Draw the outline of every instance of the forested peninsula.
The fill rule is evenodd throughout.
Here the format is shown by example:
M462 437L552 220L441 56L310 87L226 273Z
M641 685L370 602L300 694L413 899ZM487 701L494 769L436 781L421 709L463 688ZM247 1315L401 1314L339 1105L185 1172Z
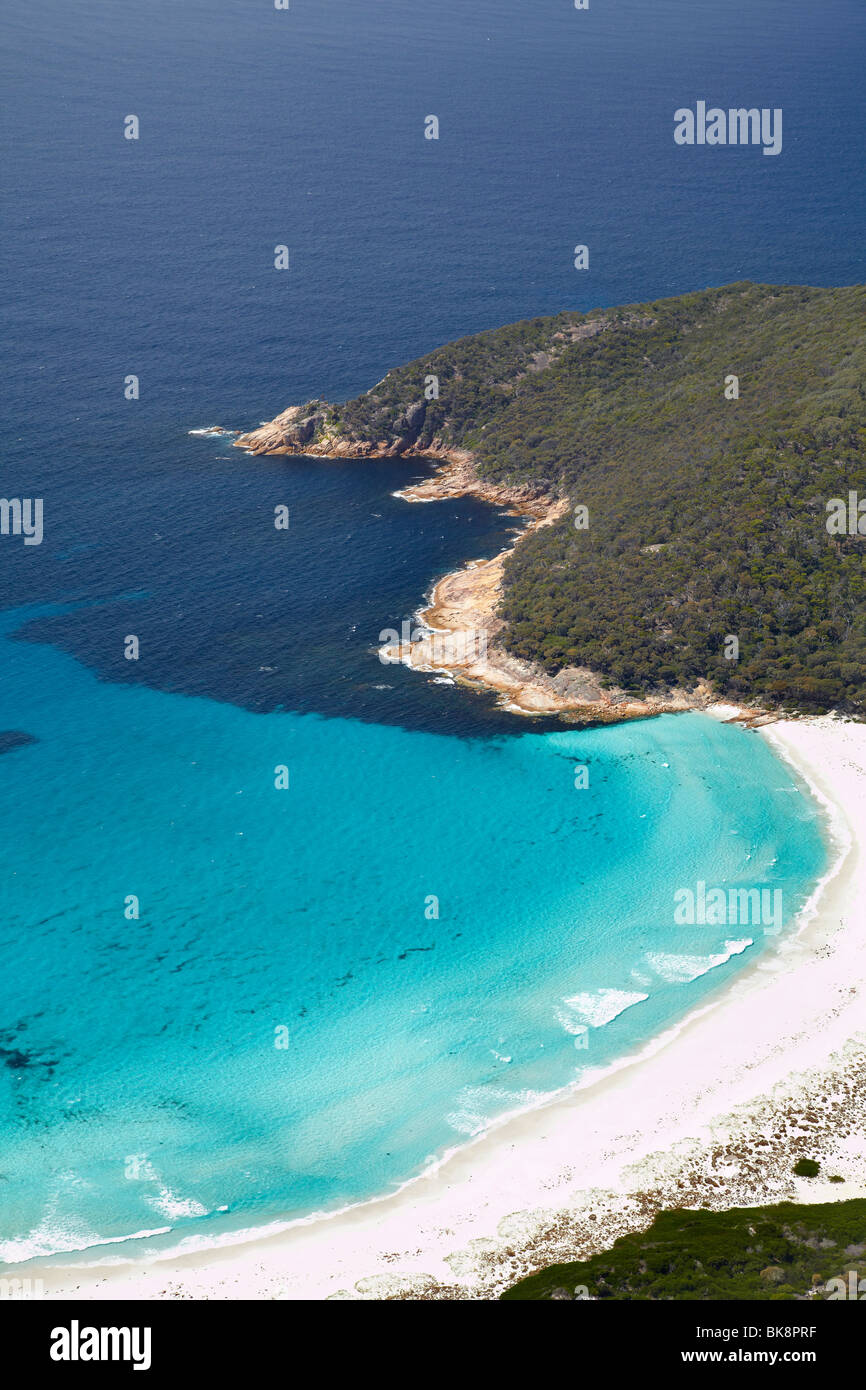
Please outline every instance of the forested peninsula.
M532 319L455 341L393 371L364 395L339 405L317 400L291 408L235 443L253 452L352 458L423 455L459 473L461 490L504 497L546 516L505 558L496 597L496 642L504 658L561 681L573 670L588 673L617 698L665 701L673 691L763 708L866 715L866 287L761 286L744 282L644 304Z

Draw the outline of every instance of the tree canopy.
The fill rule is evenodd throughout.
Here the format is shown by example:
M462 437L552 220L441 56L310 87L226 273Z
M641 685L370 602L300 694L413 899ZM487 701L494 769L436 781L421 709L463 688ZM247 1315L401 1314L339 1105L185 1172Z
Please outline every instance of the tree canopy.
M417 450L438 446L471 449L482 478L554 492L588 511L588 526L578 530L573 514L525 539L506 564L501 616L507 621L504 643L513 654L539 663L551 674L570 664L592 668L609 683L640 694L709 680L721 696L807 710L866 714L866 535L829 532L827 505L833 499L866 499L866 287L818 288L743 283L644 304L534 319L459 340L391 373L365 396L325 410L327 428L343 436Z

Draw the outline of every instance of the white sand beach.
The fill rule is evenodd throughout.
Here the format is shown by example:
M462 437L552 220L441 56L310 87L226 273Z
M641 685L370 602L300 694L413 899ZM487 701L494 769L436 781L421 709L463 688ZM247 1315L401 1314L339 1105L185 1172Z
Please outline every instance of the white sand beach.
M492 1298L520 1276L556 1259L575 1258L605 1247L621 1233L647 1225L660 1207L752 1205L775 1200L841 1200L866 1192L866 725L821 717L779 721L748 736L766 739L807 779L826 808L837 853L832 870L804 912L801 930L719 992L712 1002L635 1058L530 1112L507 1117L395 1194L325 1217L232 1239L234 1243L121 1263L106 1250L3 1272L42 1276L47 1297L122 1298ZM821 1174L813 1180L795 1178L791 1167L800 1156L820 1159Z

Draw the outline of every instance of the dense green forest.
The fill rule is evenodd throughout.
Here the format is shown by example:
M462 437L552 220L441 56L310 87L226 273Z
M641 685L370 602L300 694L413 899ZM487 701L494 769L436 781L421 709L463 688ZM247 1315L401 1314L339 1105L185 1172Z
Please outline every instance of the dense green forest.
M853 1285L859 1298L866 1298L866 1198L807 1206L790 1203L726 1211L680 1210L661 1212L647 1231L622 1237L610 1249L584 1261L556 1264L519 1282L500 1297L505 1300L540 1300L570 1297L621 1300L791 1300L809 1295L822 1299L850 1298Z
M457 341L387 375L371 392L339 407L312 405L314 434L388 443L397 452L441 445L471 449L482 477L556 493L587 509L588 526L578 529L575 513L527 538L507 564L502 615L509 623L504 644L516 655L539 662L550 674L567 665L588 666L612 685L640 693L710 680L720 695L790 708L866 714L866 534L829 533L827 504L833 499L864 501L859 525L866 531L866 287L825 289L738 284L651 303L531 320Z

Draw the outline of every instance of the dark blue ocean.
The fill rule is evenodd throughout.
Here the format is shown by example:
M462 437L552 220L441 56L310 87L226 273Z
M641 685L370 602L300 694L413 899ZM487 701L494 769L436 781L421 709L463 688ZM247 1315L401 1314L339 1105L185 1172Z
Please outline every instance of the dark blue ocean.
M3 258L7 289L0 496L44 498L43 544L0 535L0 1246L9 1260L162 1230L164 1240L313 1211L368 1197L408 1178L462 1137L636 1048L776 943L758 931L673 926L672 892L697 881L782 888L789 923L827 863L817 807L758 738L693 715L589 733L526 725L479 696L375 659L378 633L410 616L437 575L502 547L514 521L473 500L413 507L391 495L424 465L253 458L189 431L213 424L245 429L310 396L346 399L440 342L528 316L660 297L739 279L833 285L863 280L866 10L856 1L593 0L585 13L564 0L294 0L285 12L262 0L44 1L3 16ZM784 109L784 152L676 147L672 113L697 101ZM290 506L290 531L274 531L275 505ZM573 269L575 244L590 246L590 270ZM275 245L289 246L291 269L273 269ZM590 789L574 789L574 765L590 766ZM140 140L122 138L127 115L139 116ZM440 140L423 139L427 115L440 117ZM124 659L126 635L138 635L140 660ZM123 398L127 375L140 378L140 400ZM290 789L275 790L274 768L285 765Z

